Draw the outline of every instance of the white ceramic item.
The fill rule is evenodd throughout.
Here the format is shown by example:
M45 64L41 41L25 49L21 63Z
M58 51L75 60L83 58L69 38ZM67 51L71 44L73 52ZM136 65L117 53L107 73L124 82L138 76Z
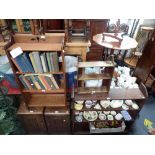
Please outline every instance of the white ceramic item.
M99 115L99 119L102 120L106 120L106 115L101 113Z
M107 115L108 120L113 120L114 119L112 115Z
M122 106L123 102L123 100L112 100L110 104L111 107L114 108L118 108Z
M133 105L132 103L132 108L137 110L138 108L139 110L139 106L135 103Z
M109 107L110 103L110 101L108 100L101 100L100 103L103 108L105 108L105 109Z
M122 105L122 109L127 110L129 109L128 105L124 104Z
M125 103L129 106L131 106L133 104L132 100L125 100Z
M116 111L111 111L111 113L110 111L111 115L115 116L117 114Z
M115 117L116 120L121 120L123 118L122 114L118 113Z

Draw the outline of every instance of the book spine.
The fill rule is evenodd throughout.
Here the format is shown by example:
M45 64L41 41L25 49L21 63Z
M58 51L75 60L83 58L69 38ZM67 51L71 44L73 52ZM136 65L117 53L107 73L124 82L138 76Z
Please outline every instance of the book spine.
M31 78L35 86L38 90L41 90L41 86L39 84L35 79L33 75L32 74Z
M37 67L38 72L43 73L43 70L40 57L39 52L33 52L34 60Z
M43 67L43 71L46 72L47 72L45 64L43 55L40 55L41 61Z
M46 53L47 63L48 63L49 71L52 72L52 70L50 60L50 53Z
M30 83L25 77L24 75L23 78L23 79L26 84L31 91L33 88Z
M29 81L31 86L32 86L32 88L36 90L37 89L31 78L31 76L25 76L25 78Z
M58 88L59 90L59 87L54 77L52 76L54 75L51 75L51 79L57 90Z
M33 72L34 74L34 70L30 62L30 59L28 58L29 56L25 53L24 52L23 57L27 66L29 70L29 72Z
M45 88L46 91L47 89L47 87L41 77L41 75L38 75L38 77L40 81Z
M48 73L49 71L49 69L47 61L46 54L44 52L43 55L45 66Z
M14 58L11 57L12 62L13 62L19 71L20 72L22 72L22 70Z
M51 80L51 78L47 76L44 76L48 84L50 85L52 89L56 89L56 88Z
M22 72L27 72L27 69L24 62L23 63L22 56L20 55L15 58L16 62L20 67L22 70Z
M29 89L29 88L23 79L23 75L20 75L19 78L22 84L24 85L25 89Z
M38 75L34 75L35 80L38 82L42 90L45 90L45 87L44 86L38 77Z
M54 61L53 56L53 52L51 52L50 55L50 61L52 72L56 71L54 69Z
M53 53L54 67L54 72L59 72L59 66L58 53L56 52Z
M45 85L47 86L45 87L49 90L51 90L51 87L48 83L43 75L40 75L40 77Z
M33 59L33 54L31 53L30 52L29 56L33 67L35 72L37 72L37 68L35 64L34 57Z

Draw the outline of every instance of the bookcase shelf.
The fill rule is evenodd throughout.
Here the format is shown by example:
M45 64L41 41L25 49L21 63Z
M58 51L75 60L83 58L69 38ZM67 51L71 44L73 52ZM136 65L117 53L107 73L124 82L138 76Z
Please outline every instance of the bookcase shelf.
M64 63L64 53L63 49L64 43L64 33L61 34L45 34L45 37L38 36L30 34L16 34L12 36L11 41L8 46L6 50L7 55L11 66L14 73L22 95L23 99L27 106L29 108L33 107L37 108L42 107L67 107L66 100L66 77ZM20 53L16 56L17 51ZM13 52L15 56L13 56ZM61 56L61 62L60 58Z
M42 73L36 72L35 73L29 72L16 72L15 74L19 75L28 74L64 74L63 71L59 71L61 72L46 72Z
M103 73L101 74L89 74L79 75L78 81L79 80L83 81L82 80L84 81L87 80L93 80L106 79L111 79L111 77L109 73Z
M54 94L63 93L66 91L62 88L58 89L50 90L29 90L23 89L22 92L27 93L25 92L30 93L36 94L35 93L37 94L40 93L48 93L46 94L50 93Z

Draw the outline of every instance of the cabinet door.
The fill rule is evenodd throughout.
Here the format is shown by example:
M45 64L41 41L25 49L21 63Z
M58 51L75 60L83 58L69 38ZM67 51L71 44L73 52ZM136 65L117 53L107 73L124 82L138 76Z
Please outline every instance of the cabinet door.
M49 115L51 114L46 115L45 113L45 118L48 131L49 134L65 134L70 133L70 120L69 115L63 115L59 114L61 115L58 114L54 115L55 114Z
M19 120L20 120L22 125L25 130L26 130L27 134L47 134L46 126L44 120L43 115L39 114L24 114L26 115L22 114L24 115L19 115Z

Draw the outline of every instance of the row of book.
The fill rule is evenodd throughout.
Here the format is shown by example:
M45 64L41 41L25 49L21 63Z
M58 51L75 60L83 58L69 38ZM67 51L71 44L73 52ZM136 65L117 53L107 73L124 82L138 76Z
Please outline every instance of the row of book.
M58 53L56 52L25 52L24 54L21 48L18 48L13 50L9 53L12 55L12 60L15 65L20 72L30 72L34 73L34 72L38 73L51 72L59 72L59 66ZM17 56L14 52L19 53Z
M59 75L43 74L26 74L24 75L20 75L19 78L25 89L30 90L48 90L59 89L61 84L60 81L60 77L58 77Z

